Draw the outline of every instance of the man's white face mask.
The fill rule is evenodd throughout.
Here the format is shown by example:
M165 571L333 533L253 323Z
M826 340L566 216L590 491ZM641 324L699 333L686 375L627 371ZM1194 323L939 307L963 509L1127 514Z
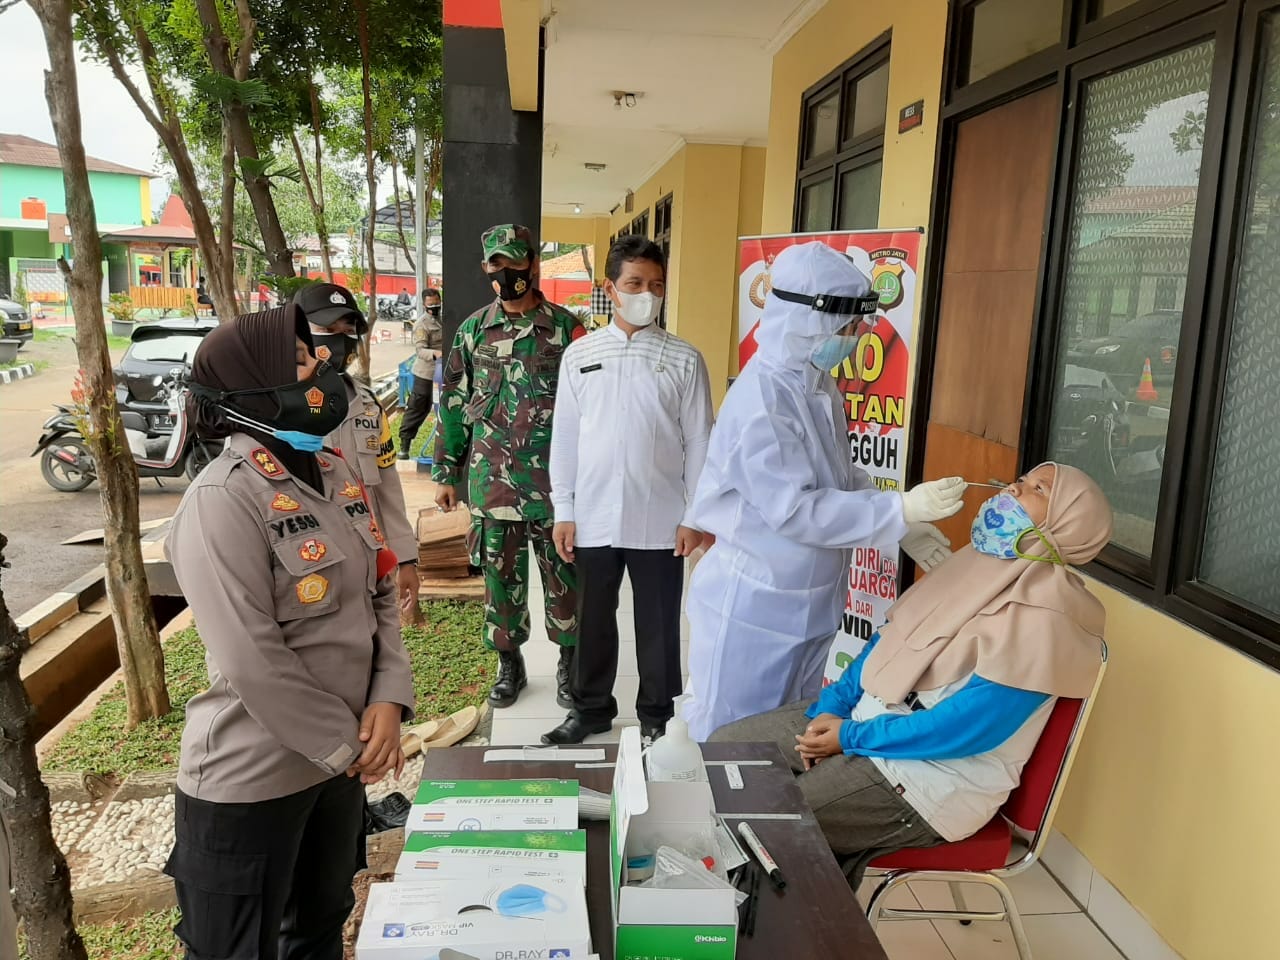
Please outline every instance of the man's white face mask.
M655 321L661 312L664 298L649 292L637 293L629 293L617 291L620 303L619 313L623 320L636 327L646 327Z

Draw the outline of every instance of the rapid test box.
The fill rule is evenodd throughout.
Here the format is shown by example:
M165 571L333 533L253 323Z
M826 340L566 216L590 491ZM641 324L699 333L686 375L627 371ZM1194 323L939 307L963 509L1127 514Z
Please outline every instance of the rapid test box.
M579 783L575 780L481 780L421 781L409 814L406 831L524 831L575 830L578 826Z
M586 883L586 832L581 830L566 831L485 831L417 832L409 834L396 868L396 881L466 878L518 878L534 880L549 876L576 878L581 885Z
M614 778L610 824L610 860L616 960L734 960L738 914L734 889L663 889L634 885L628 874L627 861L652 855L658 846L715 833L717 827L712 790L707 782L647 782L642 759L639 727L628 727L623 729Z
M356 960L549 960L554 957L581 960L591 955L589 926L583 886L574 878L549 878L534 882L452 878L447 880L371 884L367 904L355 949Z

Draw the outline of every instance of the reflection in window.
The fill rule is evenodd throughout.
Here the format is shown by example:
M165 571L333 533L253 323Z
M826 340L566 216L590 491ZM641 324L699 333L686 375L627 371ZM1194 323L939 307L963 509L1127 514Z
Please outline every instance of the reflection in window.
M1138 2L1138 0L1094 0L1092 12L1090 19L1095 20L1108 16L1118 11L1126 8Z
M848 171L841 176L837 227L843 230L866 229L878 226L882 163L877 162Z
M1105 489L1116 512L1115 543L1144 556L1151 553L1179 339L1183 321L1180 285L1170 306L1168 278L1184 277L1192 267L1190 253L1213 54L1211 41L1088 82L1082 94L1083 121L1074 180L1058 329L1060 356L1067 371L1061 393L1053 399L1051 447L1055 458L1085 468ZM1071 368L1105 375L1106 385L1091 391L1072 388Z
M800 214L798 228L802 232L817 232L829 230L831 226L831 217L833 197L833 179L827 178L801 188Z
M854 140L872 133L883 132L886 122L889 64L886 62L850 85L845 104L846 119L845 140Z
M838 90L827 97L811 106L808 113L805 158L809 159L834 152L838 136L839 122L838 106L839 94Z
M1200 571L1201 579L1273 616L1280 614L1280 500L1275 495L1280 467L1280 351L1280 199L1280 22L1274 15L1265 22L1256 135L1252 146L1251 183L1243 215L1245 223L1239 258L1233 314Z

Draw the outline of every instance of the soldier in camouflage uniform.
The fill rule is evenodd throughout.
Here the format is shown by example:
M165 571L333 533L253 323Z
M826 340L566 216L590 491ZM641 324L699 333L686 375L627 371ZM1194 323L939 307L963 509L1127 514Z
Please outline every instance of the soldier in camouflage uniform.
M528 680L520 648L529 635L527 543L533 547L545 591L547 635L561 647L556 696L562 706L570 706L569 671L577 638L577 593L575 568L559 559L552 540L553 515L548 468L553 412L561 354L570 341L584 332L574 315L545 299L534 286L539 261L528 228L508 224L493 227L482 236L483 266L498 297L460 325L444 370L432 477L439 485L436 499L442 510L454 510L458 501L457 487L467 478L466 496L473 518L472 558L483 568L486 588L484 642L500 654L500 671L488 698L496 708L514 704ZM469 471L463 463L470 445Z

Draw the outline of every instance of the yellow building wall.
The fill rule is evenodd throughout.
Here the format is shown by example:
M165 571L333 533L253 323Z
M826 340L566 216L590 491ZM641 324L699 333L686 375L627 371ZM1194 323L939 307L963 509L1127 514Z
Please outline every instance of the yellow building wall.
M155 215L152 207L151 190L151 182L149 178L141 177L139 179L140 188L141 222L144 226L152 223Z
M1280 939L1280 915L1275 908L1275 864L1280 861L1280 829L1276 829L1276 806L1280 791L1280 763L1276 759L1276 735L1280 728L1280 675L1218 642L1108 587L1093 585L1106 607L1110 664L1055 825L1186 960L1274 957Z
M544 243L569 243L594 245L596 237L596 218L588 216L543 216L541 222L540 241Z

